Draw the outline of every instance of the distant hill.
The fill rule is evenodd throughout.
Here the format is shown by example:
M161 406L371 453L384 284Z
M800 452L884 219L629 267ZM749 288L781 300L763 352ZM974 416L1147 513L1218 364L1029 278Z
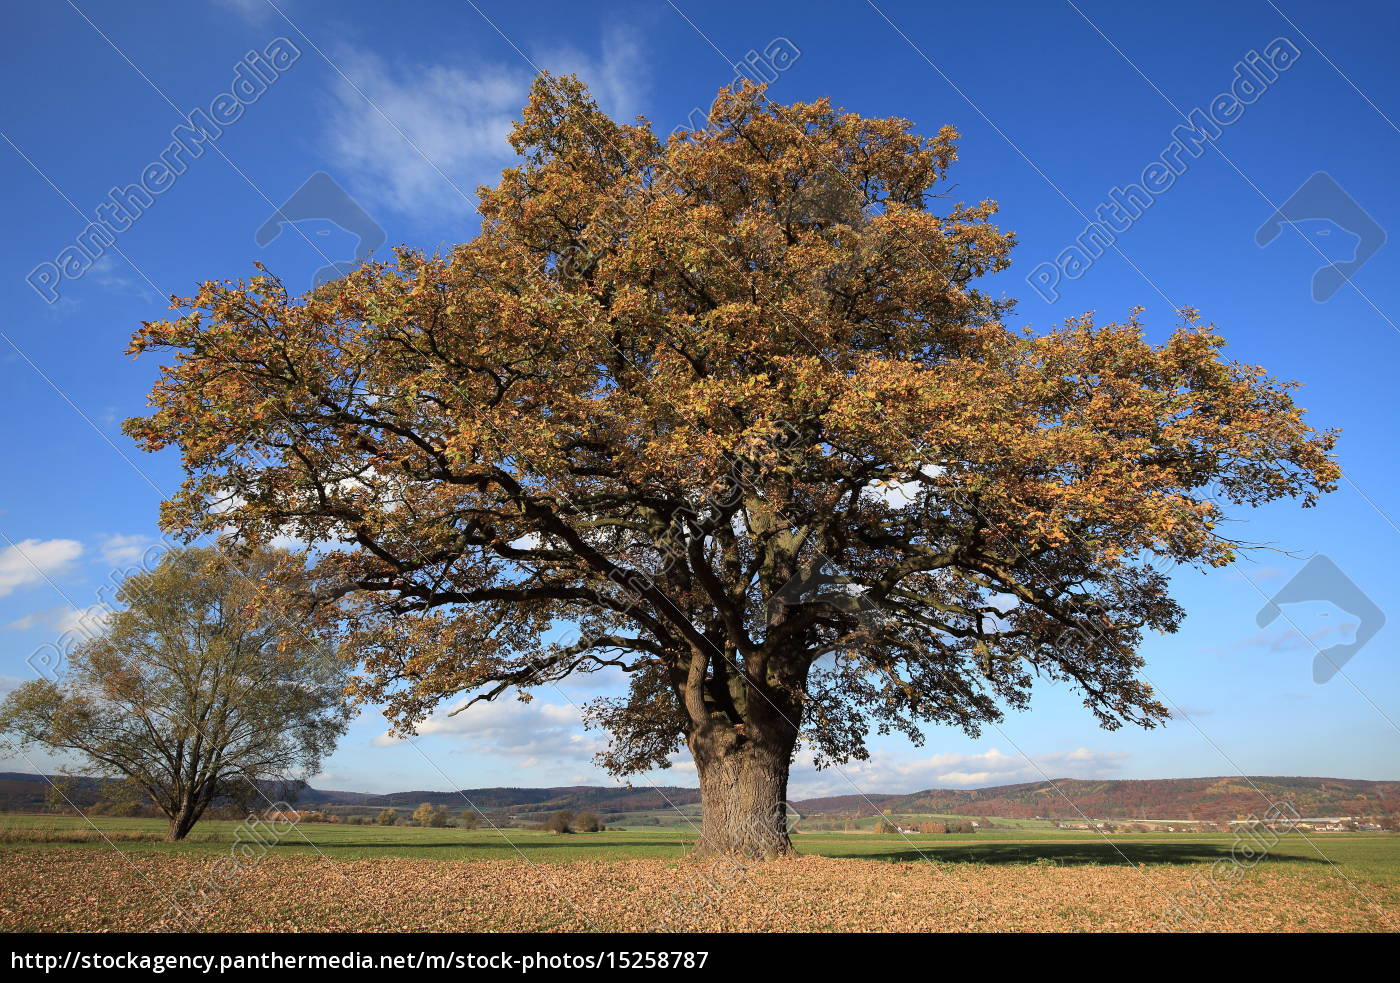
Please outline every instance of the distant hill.
M803 815L813 815L830 813L872 815L892 806L890 804L908 797L903 795L882 793L834 796L792 801L793 807Z
M616 787L570 786L547 788L520 788L504 787L441 791L416 790L382 794L304 788L295 798L298 808L343 810L355 807L377 810L387 807L411 809L424 802L456 809L475 808L488 812L545 813L566 809L613 813L655 811L699 802L699 789L675 787ZM44 809L48 783L46 776L24 773L0 773L0 811L28 811ZM79 809L92 805L100 798L102 780L82 779L67 794Z
M1261 814L1273 803L1287 802L1302 816L1355 815L1400 815L1400 782L1300 777L1216 777L1149 780L1096 780L1062 779L967 790L931 789L910 794L875 793L816 798L792 803L803 816L825 815L868 816L888 809L893 814L923 813L1003 818L1104 819L1191 819L1216 821ZM529 816L569 809L611 814L663 811L700 802L699 789L676 787L619 787L569 786L546 788L493 787L450 791L410 791L376 794L307 788L296 799L298 807L343 812L394 808L411 809L424 802L461 810L469 801L477 808L493 814ZM43 775L0 772L0 811L43 810L47 783ZM80 809L97 801L102 783L86 778L69 794Z
M468 808L468 801L482 811L512 811L524 813L540 813L567 809L617 813L660 810L699 802L699 790L690 788L641 786L633 787L568 786L544 788L495 787L445 791L408 791L385 794L369 794L308 788L298 796L297 803L301 807L356 806L412 808L423 802L455 808Z
M0 773L0 811L39 811L45 808L49 782L45 776L26 773ZM80 809L98 800L102 780L87 778L76 779L67 792L69 797ZM56 781L60 780L60 776L50 776Z
M1302 816L1400 814L1400 782L1300 777L1233 777L1144 780L1096 780L1062 779L967 790L927 790L907 795L847 795L793 804L803 814L835 813L869 815L888 809L892 813L926 813L1003 818L1116 818L1225 820L1263 813L1273 803L1287 803Z

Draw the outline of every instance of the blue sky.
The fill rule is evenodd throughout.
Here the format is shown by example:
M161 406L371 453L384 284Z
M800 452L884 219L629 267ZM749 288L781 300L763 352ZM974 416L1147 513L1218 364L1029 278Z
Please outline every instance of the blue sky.
M133 563L156 538L156 505L180 480L175 454L143 455L119 432L121 419L141 412L157 364L121 354L131 331L201 279L245 275L258 259L294 283L355 255L357 240L329 221L309 220L259 246L256 231L313 173L326 172L396 242L432 247L469 238L477 227L472 191L511 160L504 137L536 67L579 73L614 114L644 114L665 132L687 121L753 52L787 51L769 93L780 103L824 96L861 114L906 116L928 133L951 121L965 134L953 175L958 199L996 198L1020 242L1013 267L992 286L1021 300L1013 323L1039 328L1090 309L1112 319L1141 303L1155 337L1171 330L1173 306L1193 305L1222 327L1234 357L1306 383L1300 399L1317 426L1340 427L1344 486L1312 511L1281 504L1243 515L1242 536L1277 547L1227 571L1178 573L1174 590L1189 614L1181 633L1147 642L1148 677L1181 715L1158 730L1102 732L1068 689L1053 689L978 739L934 729L923 748L877 738L872 762L818 773L798 762L793 795L984 785L1062 776L1147 778L1250 773L1396 779L1400 713L1400 586L1392 573L1400 536L1392 381L1400 359L1400 242L1385 243L1326 301L1313 299L1314 270L1351 257L1359 240L1329 217L1342 190L1380 230L1400 227L1393 161L1400 146L1400 84L1392 53L1400 6L1251 0L1235 4L1120 5L1094 0L991 5L732 3L507 4L492 0L395 5L303 0L129 4L85 0L11 5L2 46L16 89L0 114L9 234L1 244L0 426L8 452L0 488L0 668L6 687L35 674L29 659L102 600L110 571ZM617 682L600 677L433 724L413 746L385 743L377 714L361 715L316 784L364 791L607 782L589 761L600 739L578 727L576 706ZM1327 683L1312 680L1315 651L1354 637L1357 618L1325 601L1295 605L1265 629L1255 613L1317 553L1327 556L1390 620ZM1143 173L1173 145L1173 130L1199 109L1214 122L1198 155L1177 153L1170 187L1155 186L1117 226L1115 246L1087 265L1065 251L1127 186L1164 176ZM146 179L153 192L97 259L57 270L110 193ZM173 132L195 109L230 120L202 151L160 169ZM1261 248L1255 234L1291 198L1298 221ZM1319 171L1332 196L1308 213L1305 183ZM661 780L694 784L684 759ZM38 758L0 761L8 771L48 766Z

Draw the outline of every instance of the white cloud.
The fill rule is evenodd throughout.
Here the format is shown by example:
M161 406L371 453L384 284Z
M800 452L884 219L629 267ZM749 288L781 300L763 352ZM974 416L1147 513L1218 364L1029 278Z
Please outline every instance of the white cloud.
M567 762L589 761L604 747L604 741L585 733L577 708L535 700L528 703L512 700L479 703L451 717L449 712L466 704L462 699L445 711L435 714L417 727L419 735L457 737L473 755L486 754L506 757L519 768L561 764ZM373 739L376 746L392 746L400 742L386 733Z
M32 612L6 624L4 629L11 630L27 630L48 623L54 615L55 610L61 611L66 609L59 609L41 610Z
M139 562L149 548L157 542L153 537L137 534L129 535L114 534L104 537L100 545L100 555L103 562L116 567L130 566Z
M512 548L524 550L534 550L543 547L543 539L536 533L531 532L507 544Z
M390 63L371 51L345 47L334 59L350 83L337 73L328 130L331 149L353 189L370 211L376 203L410 216L434 218L475 212L477 185L495 183L501 169L516 160L506 137L526 100L533 72L523 61L438 64ZM597 57L566 47L532 54L531 61L553 74L576 73L586 82L603 109L627 121L635 114L644 71L641 46L629 30L615 29L604 33Z
M130 264L117 262L110 254L101 257L93 263L87 274L87 279L106 289L122 293L145 295L151 293L151 286L141 279Z
M874 751L869 760L816 771L809 755L803 752L794 763L790 781L791 797L798 798L865 793L909 793L932 788L973 788L1063 778L1103 778L1118 773L1129 754L1080 748L1071 751L1046 753L1028 758L1018 753L1007 754L995 748L979 754L954 753L918 756L905 752Z
M614 27L603 31L599 55L595 57L566 46L546 49L531 58L535 65L555 75L575 74L587 85L601 108L620 122L631 122L640 110L642 89L647 82L646 57L638 35L628 28Z
M68 608L58 619L57 626L61 632L73 632L89 637L97 633L112 613L112 608L100 603L79 609Z
M268 544L271 548L292 551L303 551L313 548L313 544L289 534L279 534L271 539Z
M30 538L0 550L0 597L6 596L18 588L31 585L61 574L83 553L83 545L76 540L66 539L40 540Z
M370 51L348 50L336 59L354 85L339 79L335 93L336 103L329 120L331 150L350 175L349 182L362 197L409 215L428 215L442 209L457 215L475 210L475 188L508 162L513 152L505 141L529 77L494 66L471 69L438 65L392 66Z
M914 504L925 484L917 477L903 482L894 481L872 483L862 490L869 498L880 501L887 507L893 510L902 510ZM920 465L917 472L931 479L936 479L944 473L945 468L936 464Z
M49 628L61 633L73 632L84 637L91 637L99 630L112 611L106 604L96 604L80 609L67 605L32 612L3 626L8 630L26 630L39 627Z

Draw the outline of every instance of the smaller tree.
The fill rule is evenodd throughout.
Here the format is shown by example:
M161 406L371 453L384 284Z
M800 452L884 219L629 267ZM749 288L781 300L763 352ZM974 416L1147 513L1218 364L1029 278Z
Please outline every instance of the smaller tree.
M398 814L393 808L384 808L377 816L375 822L381 826L392 826L397 824L398 820Z
M458 824L460 828L467 829L475 829L479 827L481 822L480 817L475 810L469 808L462 811Z
M268 798L266 787L301 783L299 775L315 773L344 730L350 713L343 700L349 668L307 615L304 560L284 550L258 549L233 558L211 547L167 551L155 568L128 576L115 594L121 608L73 652L66 673L59 680L35 679L18 686L0 705L0 729L14 746L37 744L57 754L72 756L74 773L129 779L169 819L168 840L181 840L215 800L243 802Z
M552 815L545 825L546 830L556 833L572 833L574 813L570 810L560 810Z
M602 830L603 826L598 816L589 810L578 814L573 824L576 831L581 832L598 832Z
M435 811L433 805L427 802L422 802L411 815L411 819L420 826L425 827L431 826Z

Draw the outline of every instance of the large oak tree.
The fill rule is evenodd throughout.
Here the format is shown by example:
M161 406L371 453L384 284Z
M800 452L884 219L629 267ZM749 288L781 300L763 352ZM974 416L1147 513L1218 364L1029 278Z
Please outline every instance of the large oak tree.
M359 687L403 731L458 694L489 700L611 665L629 674L629 694L587 708L614 738L603 762L620 774L662 765L686 743L698 768L704 807L699 849L768 857L790 849L781 814L790 760L800 739L826 764L864 756L867 732L950 724L970 732L1027 703L1035 680L1069 682L1106 727L1159 722L1167 712L1140 677L1142 633L1174 630L1183 614L1152 561L1225 565L1242 546L1221 532L1222 507L1292 496L1309 505L1339 477L1329 453L1335 435L1306 427L1288 384L1222 357L1223 339L1191 311L1161 345L1148 342L1137 311L1110 325L1083 316L1046 333L1015 332L1003 323L1010 304L978 288L979 278L1005 268L1014 238L992 224L995 203L951 203L943 189L958 134L916 135L907 120L862 118L820 102L776 107L753 87L720 92L706 130L659 139L645 122L624 126L602 114L576 79L540 77L511 140L523 159L482 195L482 231L444 256L406 249L307 295L293 297L273 275L205 284L175 318L141 328L131 349L175 351L152 395L153 413L126 426L148 450L179 446L189 481L164 508L165 526L191 535L230 524L252 541L283 535L341 543L318 563L324 596L338 599L365 661Z

